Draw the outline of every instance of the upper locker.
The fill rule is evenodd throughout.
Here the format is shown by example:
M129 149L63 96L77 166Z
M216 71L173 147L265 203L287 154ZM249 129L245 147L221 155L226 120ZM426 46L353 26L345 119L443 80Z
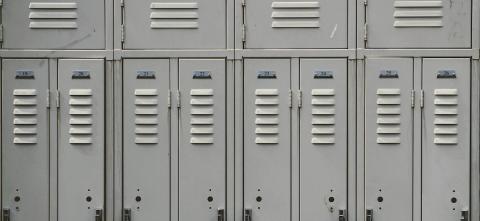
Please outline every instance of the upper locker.
M370 48L471 48L471 0L368 0L368 4L366 8L366 25L367 47ZM420 36L429 36L427 37L418 37Z
M226 0L125 0L124 13L124 49L221 49L226 48Z
M87 59L83 60L65 59L58 62L58 89L59 93L58 142L58 220L82 221L89 220L100 220L103 216L105 175L104 171L105 143L105 123L104 110L105 112L104 60L98 59Z
M244 14L245 30L245 47L255 49L272 48L347 48L347 23L348 13L347 0L322 1L320 0L245 0Z
M102 0L4 0L2 9L3 35L3 48L12 49L103 49L106 47L105 41L105 2Z

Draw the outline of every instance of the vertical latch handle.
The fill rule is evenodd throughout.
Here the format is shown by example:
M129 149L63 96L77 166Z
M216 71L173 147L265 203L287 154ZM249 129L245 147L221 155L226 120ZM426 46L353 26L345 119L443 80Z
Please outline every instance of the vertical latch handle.
M6 208L2 209L2 211L3 221L10 221L10 209Z
M244 214L244 221L252 221L252 210L250 209L245 209Z
M131 209L127 208L125 210L124 208L123 215L123 221L131 221Z
M224 221L225 219L225 213L224 209L220 209L220 207L217 212L217 220L220 221Z
M102 221L103 219L103 210L101 209L96 209L95 212L95 221Z
M339 210L339 221L346 221L346 215L347 217L346 213L346 210Z
M366 212L366 221L373 221L373 210L371 209L367 209Z
M464 210L462 211L461 212L461 217L460 221L469 221L469 212L468 210Z

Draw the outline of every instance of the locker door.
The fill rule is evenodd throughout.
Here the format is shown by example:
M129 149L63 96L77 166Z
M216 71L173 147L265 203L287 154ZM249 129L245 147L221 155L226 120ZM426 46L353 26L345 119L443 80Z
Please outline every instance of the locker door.
M105 0L3 0L2 19L4 28L3 37L3 48L26 49L100 49L105 48Z
M2 140L2 207L10 212L10 221L49 221L49 117L47 107L47 93L49 86L48 60L44 59L27 60L23 59L4 59L3 63L2 78L2 102L3 106L2 115Z
M300 73L300 86L303 96L302 107L300 111L300 220L326 220L336 221L342 216L346 217L347 201L347 61L343 59L302 59Z
M470 60L466 58L450 59L423 59L423 88L425 98L423 136L422 163L422 200L422 221L460 220L463 215L469 216L463 213L469 210L470 180Z
M124 63L124 92L123 96L124 102L124 111L123 115L124 121L124 152L123 156L124 200L125 212L130 212L132 220L137 221L168 220L170 216L170 130L169 89L169 61L165 59L126 59Z
M367 10L368 38L367 47L372 48L471 48L471 0L368 0ZM417 37L419 36L429 36L427 37Z
M132 49L213 49L226 48L226 0L125 0L125 49Z
M58 220L81 221L93 220L97 215L101 215L104 203L104 152L105 146L104 119L104 61L99 59L91 60L80 60L67 59L58 61L58 88L60 95L58 150Z
M324 1L318 0L247 0L245 17L246 27L246 48L347 48L347 13L348 9L346 0Z
M413 133L417 133L412 126L413 120L413 111L411 103L411 92L413 88L413 60L406 58L387 58L383 59L370 59L366 60L365 104L366 108L365 114L365 193L366 215L371 216L377 221L402 221L411 220L412 214L413 168Z
M179 124L179 221L202 220L214 220L224 215L226 195L226 131L225 116L226 107L225 96L226 74L225 59L181 59L179 63L179 90L182 95Z
M245 216L250 215L254 221L289 221L291 214L291 144L291 114L289 98L291 75L289 59L245 59L244 64L244 200Z

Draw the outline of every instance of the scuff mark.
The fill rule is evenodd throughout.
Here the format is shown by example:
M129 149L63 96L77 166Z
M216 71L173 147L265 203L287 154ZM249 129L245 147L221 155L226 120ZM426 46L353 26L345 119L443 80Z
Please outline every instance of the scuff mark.
M330 39L333 39L335 35L337 30L338 24L335 24L335 25L330 35Z

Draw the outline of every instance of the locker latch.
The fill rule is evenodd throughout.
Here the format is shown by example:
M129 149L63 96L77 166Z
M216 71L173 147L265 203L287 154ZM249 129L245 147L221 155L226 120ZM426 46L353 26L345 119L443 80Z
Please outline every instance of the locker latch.
M462 211L461 212L461 217L460 221L469 221L469 212L468 210L464 210Z
M346 215L347 217L346 211L347 210L339 210L339 221L346 221Z
M2 211L3 221L10 221L10 209L6 208L2 209Z
M127 208L128 209L124 209L123 216L123 221L131 221L131 209Z
M366 212L366 221L373 221L373 210L371 209L367 209Z
M252 221L252 209L245 209L244 214L244 221Z
M217 220L220 221L224 221L225 212L224 209L218 209L217 214Z
M103 210L101 209L96 209L95 212L95 221L102 221L103 219Z

